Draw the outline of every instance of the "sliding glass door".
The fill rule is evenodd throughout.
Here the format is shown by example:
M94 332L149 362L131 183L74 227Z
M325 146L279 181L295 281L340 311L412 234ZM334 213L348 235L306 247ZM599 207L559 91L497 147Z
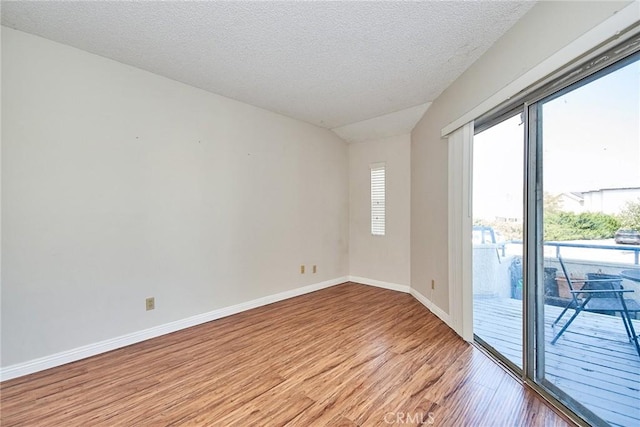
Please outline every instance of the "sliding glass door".
M640 336L640 266L640 64L639 41L629 54L619 47L522 97L522 104L513 103L478 120L473 142L472 175L473 248L472 253L473 323L475 339L543 395L592 425L640 426Z
M640 425L640 349L632 339L640 330L640 285L630 273L639 271L638 256L640 249L633 239L621 239L622 230L628 230L630 236L640 231L640 59L632 57L539 101L530 107L532 143L536 151L538 183L534 217L538 223L535 295L536 343L536 381L563 402L596 422L625 426Z
M523 210L523 176L524 130L521 113L516 114L476 134L473 141L473 229L472 233L473 253L473 324L475 337L517 370L522 370L522 299L523 281L522 270Z

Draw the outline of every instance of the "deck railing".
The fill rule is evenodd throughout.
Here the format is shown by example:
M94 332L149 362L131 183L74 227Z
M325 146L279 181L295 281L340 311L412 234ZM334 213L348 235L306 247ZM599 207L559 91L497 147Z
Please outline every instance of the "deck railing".
M556 257L560 256L560 250L564 247L590 249L598 249L634 252L634 265L640 265L640 246L605 245L581 243L549 241L544 242L544 246L556 247ZM522 240L512 240L507 243L522 244Z
M607 245L597 245L582 243L556 242L544 242L544 246L551 246L556 248L556 257L560 256L560 251L562 247L593 249L615 250L620 251L627 251L634 252L634 264L639 266L640 262L640 246L635 247L633 246Z

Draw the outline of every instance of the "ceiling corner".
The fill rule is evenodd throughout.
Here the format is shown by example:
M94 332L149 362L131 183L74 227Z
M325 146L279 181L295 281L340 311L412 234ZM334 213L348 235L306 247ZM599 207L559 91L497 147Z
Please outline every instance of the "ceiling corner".
M340 137L349 143L361 142L380 139L388 137L410 133L418 122L433 103L429 102L405 109L347 125L331 129L335 133Z

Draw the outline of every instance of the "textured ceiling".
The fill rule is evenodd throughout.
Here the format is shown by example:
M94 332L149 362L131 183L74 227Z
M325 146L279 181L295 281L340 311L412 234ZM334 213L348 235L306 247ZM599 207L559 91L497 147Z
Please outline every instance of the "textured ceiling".
M533 2L509 1L344 2L105 2L21 2L2 1L2 24L72 46L231 98L251 104L330 129L361 122L409 108L407 117L415 115L416 108L433 100L533 6Z
M408 133L414 128L416 124L422 117L432 103L426 103L420 105L408 108L395 112L379 116L332 129L335 133L347 142L360 142L388 137Z

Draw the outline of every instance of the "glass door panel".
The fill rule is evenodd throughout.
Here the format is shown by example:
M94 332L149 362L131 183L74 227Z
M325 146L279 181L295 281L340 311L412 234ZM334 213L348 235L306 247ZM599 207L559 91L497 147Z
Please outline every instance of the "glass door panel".
M530 110L535 119L538 166L542 181L538 219L541 229L536 289L537 359L536 380L559 399L593 422L625 426L640 426L640 350L630 338L630 330L640 333L640 312L634 310L640 303L640 283L625 276L625 272L637 271L639 246L632 237L640 230L640 63L637 56L624 62L539 102Z
M522 370L522 285L523 181L524 129L520 113L475 135L473 143L473 281L474 333L476 339L516 367Z

